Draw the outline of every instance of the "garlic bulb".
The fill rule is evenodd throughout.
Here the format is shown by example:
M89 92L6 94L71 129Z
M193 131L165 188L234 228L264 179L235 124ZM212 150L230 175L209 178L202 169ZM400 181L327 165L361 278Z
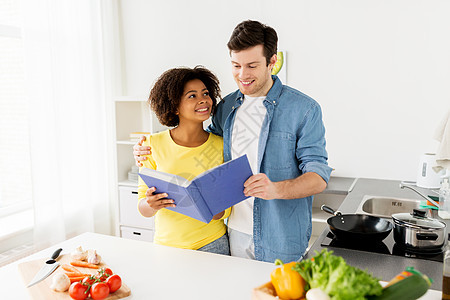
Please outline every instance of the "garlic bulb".
M87 258L87 262L93 264L99 264L101 261L101 256L97 254L96 250L90 250L86 251L88 252Z
M87 256L87 252L82 250L84 249L80 246L76 248L76 250L71 253L72 258L75 260L79 260L81 261L86 260Z
M64 292L68 290L70 286L71 283L69 277L64 273L58 273L53 276L53 278L52 283L50 287L52 289L59 292Z

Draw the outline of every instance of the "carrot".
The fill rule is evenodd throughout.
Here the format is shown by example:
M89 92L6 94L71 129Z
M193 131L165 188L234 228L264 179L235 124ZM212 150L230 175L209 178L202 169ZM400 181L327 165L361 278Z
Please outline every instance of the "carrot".
M97 269L100 267L97 265L93 264L82 261L73 261L69 263L73 266L89 268Z
M76 282L83 280L86 276L80 276L76 277L69 277L71 283Z
M65 271L77 273L81 274L81 272L77 269L71 265L67 264L62 264L61 266Z
M84 273L74 272L65 272L65 273L69 278L74 277L86 276L90 276L91 274Z

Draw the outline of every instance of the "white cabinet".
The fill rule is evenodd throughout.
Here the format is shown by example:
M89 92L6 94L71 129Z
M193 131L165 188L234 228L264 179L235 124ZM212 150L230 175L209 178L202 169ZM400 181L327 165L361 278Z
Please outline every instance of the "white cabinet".
M121 226L128 226L147 229L154 229L154 222L153 218L147 218L142 216L138 211L137 206L138 202L138 198L137 187L125 186L119 186L119 196L120 214L119 218Z
M114 99L115 117L115 132L116 154L117 180L117 187L119 203L118 204L119 221L116 230L121 237L146 241L152 241L154 233L154 218L146 218L140 215L137 208L138 201L137 186L137 181L130 181L128 178L128 173L135 164L132 152L135 142L130 140L130 133L135 132L147 132L154 133L165 129L165 127L159 124L155 114L150 110L145 97L118 97Z
M121 226L121 237L124 238L138 240L142 241L153 242L154 232L153 230L149 230L140 228L135 228L131 227Z
M146 218L139 214L137 207L138 201L138 194L136 186L119 186L119 220L121 237L153 242L154 230L154 218Z

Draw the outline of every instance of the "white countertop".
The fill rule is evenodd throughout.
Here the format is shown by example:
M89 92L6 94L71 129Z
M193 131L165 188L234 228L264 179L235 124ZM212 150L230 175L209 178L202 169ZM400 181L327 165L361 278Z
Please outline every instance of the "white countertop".
M0 281L2 286L8 286L5 297L3 293L1 299L30 299L26 286L19 273L17 265L22 262L48 257L58 248L63 248L62 254L68 254L80 245L85 249L96 249L111 269L116 273L120 275L123 281L131 290L131 296L124 299L209 299L251 299L251 292L253 288L262 285L270 280L270 273L274 268L273 264L245 259L202 252L162 246L150 243L91 233L85 233L47 249L0 268Z
M19 273L17 265L21 262L47 258L58 248L63 248L62 254L68 254L80 245L85 249L96 249L113 271L121 276L122 280L131 290L131 296L124 299L162 299L166 300L175 299L193 299L197 300L206 299L231 299L235 300L244 299L251 299L251 292L253 288L262 285L270 280L270 273L274 268L274 264L196 251L167 247L150 243L91 233L85 233L47 249L0 268L0 281L3 286L9 286L2 294L2 299L29 299L30 297ZM430 290L422 299L440 299L442 294L438 291Z

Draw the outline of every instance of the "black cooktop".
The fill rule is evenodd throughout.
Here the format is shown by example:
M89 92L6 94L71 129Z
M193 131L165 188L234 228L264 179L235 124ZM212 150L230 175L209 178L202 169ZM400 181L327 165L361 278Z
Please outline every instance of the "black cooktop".
M332 248L341 248L362 251L376 253L391 255L403 256L404 257L415 258L434 261L443 262L443 258L444 254L443 250L444 249L426 253L420 252L415 252L407 250L395 243L393 236L393 230L382 242L366 243L361 243L357 241L353 242L337 240L334 235L329 231L328 233L322 241L321 246Z

